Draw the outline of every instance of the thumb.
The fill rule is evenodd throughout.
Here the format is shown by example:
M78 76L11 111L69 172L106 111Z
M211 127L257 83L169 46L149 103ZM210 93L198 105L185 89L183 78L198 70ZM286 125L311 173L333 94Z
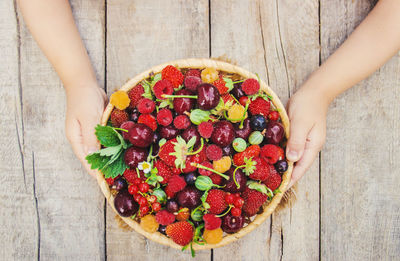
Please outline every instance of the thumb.
M288 160L295 162L299 160L302 157L304 150L308 134L310 129L306 123L305 121L293 120L292 120L290 128L290 136L287 144L286 155Z

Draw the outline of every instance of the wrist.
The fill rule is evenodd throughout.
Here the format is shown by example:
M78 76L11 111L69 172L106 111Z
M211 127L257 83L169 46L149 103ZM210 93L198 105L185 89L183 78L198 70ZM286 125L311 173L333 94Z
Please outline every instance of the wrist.
M329 106L329 105L335 98L339 94L335 92L335 88L329 83L332 82L321 75L317 71L310 76L302 86L301 89L308 91L312 93L320 99Z
M67 96L79 94L83 92L83 91L96 89L96 90L100 88L96 80L90 80L86 81L78 82L67 84L69 85L64 85L64 86Z

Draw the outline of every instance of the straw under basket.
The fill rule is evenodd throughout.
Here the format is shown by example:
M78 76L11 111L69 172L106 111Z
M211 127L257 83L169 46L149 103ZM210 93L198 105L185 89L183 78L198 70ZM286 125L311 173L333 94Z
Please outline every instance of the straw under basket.
M192 58L188 59L177 60L155 66L131 79L119 89L123 91L128 91L143 80L149 77L149 73L159 73L166 65L172 65L178 68L192 68L203 69L207 67L211 67L224 72L237 74L245 78L257 78L256 75L242 68L229 63L210 59L198 59ZM256 228L269 217L279 204L289 183L293 167L293 163L289 161L289 167L282 177L282 182L279 189L282 192L275 195L271 201L264 204L262 213L255 216L251 223L244 227L239 232L232 234L227 234L223 237L222 241L217 244L205 244L203 245L193 244L194 250L210 249L224 246L235 241L254 230ZM138 222L126 217L119 217L134 230L151 240L180 250L182 247L174 242L166 236L158 232L150 233L142 229ZM272 102L280 114L285 131L286 139L289 135L289 120L285 109L278 97L269 87L265 82L260 81L261 89L266 93L272 97ZM112 209L117 213L114 207L114 197L111 193L110 189L102 173L98 171L97 176L97 180L101 189ZM114 106L109 103L103 114L101 121L101 125L106 125Z

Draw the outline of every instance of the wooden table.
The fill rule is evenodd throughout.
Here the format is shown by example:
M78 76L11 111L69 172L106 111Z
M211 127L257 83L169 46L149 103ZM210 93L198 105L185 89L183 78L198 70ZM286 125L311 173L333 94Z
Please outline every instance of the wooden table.
M0 259L5 260L277 260L400 260L400 120L400 59L398 54L370 77L336 99L329 110L327 142L319 157L296 188L297 201L275 213L260 227L244 238L228 246L210 251L199 251L194 259L190 255L152 242L134 232L125 232L119 228L95 181L86 174L70 148L64 134L65 94L59 79L25 27L20 13L12 0L1 0L0 5L0 145L0 206ZM285 103L310 73L314 70L337 48L372 9L374 0L306 0L302 1L202 0L115 0L111 1L75 0L71 3L78 26L94 65L99 83L110 94L131 77L154 65L178 58L225 56L241 66L259 74L277 93Z

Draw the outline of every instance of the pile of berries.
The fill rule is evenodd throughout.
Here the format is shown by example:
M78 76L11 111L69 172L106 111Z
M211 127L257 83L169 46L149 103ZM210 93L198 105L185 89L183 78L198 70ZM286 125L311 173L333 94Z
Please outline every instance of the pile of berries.
M288 167L284 152L285 135L279 114L268 96L260 88L259 80L253 79L243 79L238 75L219 71L213 68L195 69L180 69L168 64L159 74L152 74L128 92L118 91L111 95L111 103L114 107L107 127L116 133L102 134L102 129L96 128L96 134L104 147L98 154L98 158L88 156L89 164L103 172L112 192L115 197L114 205L120 215L136 220L145 231L152 233L157 231L169 237L176 243L183 246L199 243L218 244L223 238L224 233L236 233L249 222L251 217L262 211L262 206L280 192L281 177ZM116 135L116 139L112 141L107 140L110 135ZM101 167L102 162L109 162Z

